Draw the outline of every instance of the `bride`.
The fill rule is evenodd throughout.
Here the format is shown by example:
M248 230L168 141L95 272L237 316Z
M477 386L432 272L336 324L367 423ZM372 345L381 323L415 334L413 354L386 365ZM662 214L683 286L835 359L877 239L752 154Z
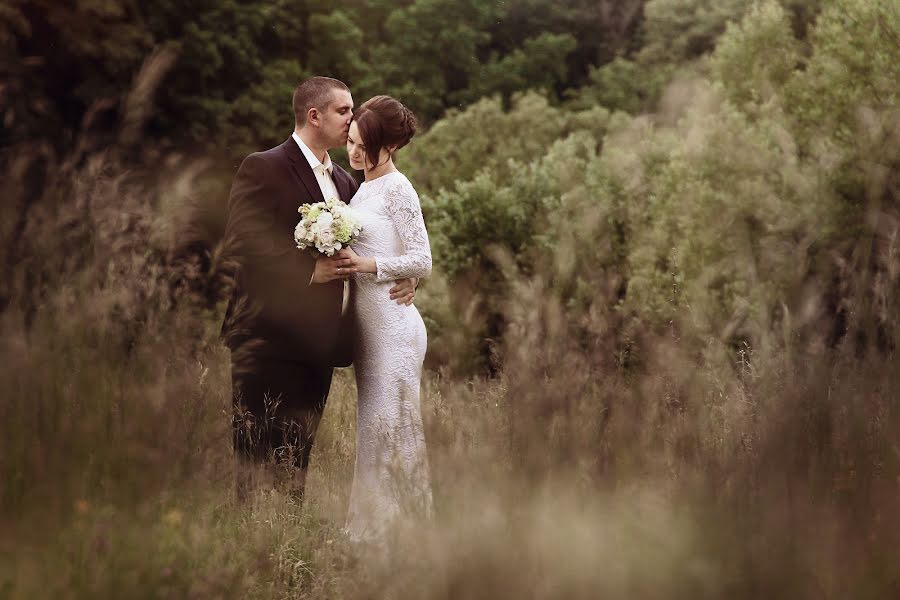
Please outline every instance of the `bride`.
M430 515L432 502L420 405L420 380L427 339L425 325L415 306L395 303L387 294L395 279L428 277L432 265L430 248L417 193L407 178L394 167L393 154L409 142L416 130L416 120L411 111L391 96L375 96L359 107L350 126L347 147L351 168L364 170L365 180L350 202L362 225L362 234L352 248L340 251L339 272L352 275L352 302L358 334L354 362L358 396L357 454L347 525L348 534L355 539L381 539L388 525L399 517Z

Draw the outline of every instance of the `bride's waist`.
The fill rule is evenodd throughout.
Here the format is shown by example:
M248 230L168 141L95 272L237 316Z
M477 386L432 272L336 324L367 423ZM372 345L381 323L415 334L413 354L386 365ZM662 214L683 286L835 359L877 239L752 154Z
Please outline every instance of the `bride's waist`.
M370 285L358 285L354 287L351 297L352 302L361 316L375 312L392 317L400 317L404 316L417 317L419 313L414 305L399 304L390 297L390 291L397 283L392 281L382 283L374 283Z
M386 281L378 282L375 275L370 273L357 273L352 282L352 289L355 296L377 296L381 294L386 293L397 283L393 281Z

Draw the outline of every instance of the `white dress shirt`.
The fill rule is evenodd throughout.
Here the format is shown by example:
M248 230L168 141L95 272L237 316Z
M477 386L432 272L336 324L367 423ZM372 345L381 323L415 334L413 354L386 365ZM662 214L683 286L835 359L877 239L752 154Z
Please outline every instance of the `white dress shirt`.
M326 151L324 164L316 157L295 131L292 136L315 174L317 182L325 200L332 198L340 201L340 198L331 175L333 170L332 160ZM347 309L349 298L349 288L348 284L345 280L343 283L343 295L341 313L345 314ZM313 284L314 271L310 279L309 285Z
M324 200L331 198L340 200L340 198L331 175L333 170L332 160L326 151L324 164L319 160L303 141L295 131L292 135L292 137L298 145L301 151L308 162L316 177L317 182L322 192Z

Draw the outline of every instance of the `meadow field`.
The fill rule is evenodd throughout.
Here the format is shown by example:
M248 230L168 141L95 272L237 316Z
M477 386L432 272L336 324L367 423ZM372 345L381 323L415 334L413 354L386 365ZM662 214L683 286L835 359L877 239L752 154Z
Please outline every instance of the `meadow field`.
M642 48L592 69L588 83L561 98L543 89L487 94L439 114L399 156L398 165L420 192L436 268L415 297L430 332L422 401L435 504L434 519L409 518L384 548L357 547L342 535L355 454L355 389L352 368L337 370L316 445L302 505L279 484L278 466L255 469L253 493L239 500L234 483L247 470L231 453L230 357L218 335L230 286L229 240L221 238L233 165L190 146L139 138L154 116L154 93L179 59L177 47L163 47L144 58L108 127L102 101L86 111L65 154L45 139L27 138L4 145L0 254L0 599L66 598L710 598L900 598L900 89L900 10L894 2L728 2L709 46L690 59L658 58L671 12L697 2L649 0L643 10L651 35Z

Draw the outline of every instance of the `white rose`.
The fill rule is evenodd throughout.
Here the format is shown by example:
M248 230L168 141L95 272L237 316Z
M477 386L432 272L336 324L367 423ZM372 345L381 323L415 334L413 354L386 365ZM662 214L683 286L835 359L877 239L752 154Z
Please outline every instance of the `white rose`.
M325 229L319 233L319 241L323 244L331 246L335 240L334 232L330 229Z
M317 223L323 227L330 227L334 220L334 217L328 212L322 212L317 219Z

